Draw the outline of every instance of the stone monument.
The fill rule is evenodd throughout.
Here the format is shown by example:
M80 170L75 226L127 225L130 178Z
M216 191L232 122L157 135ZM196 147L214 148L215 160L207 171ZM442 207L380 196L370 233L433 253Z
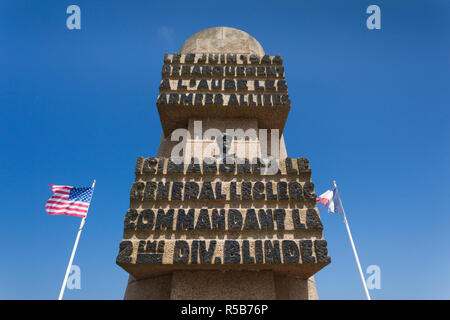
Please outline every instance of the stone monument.
M266 55L260 43L247 33L233 28L218 27L204 30L190 37L184 44L179 53L165 55L157 104L162 127L162 134L157 157L138 157L135 170L136 177L130 191L130 206L125 216L123 236L116 263L130 274L124 299L318 299L313 275L330 263L317 206L308 159L288 157L282 133L291 104L288 94L282 57Z

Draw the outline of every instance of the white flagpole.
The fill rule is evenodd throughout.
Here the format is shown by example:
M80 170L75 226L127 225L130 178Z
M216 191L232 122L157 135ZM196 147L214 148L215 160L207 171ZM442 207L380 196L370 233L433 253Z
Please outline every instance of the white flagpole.
M344 220L349 237L352 247L357 264L361 278L364 288L367 299L367 300L371 300L370 294L369 294L367 286L362 270L360 263L355 246L353 240L348 222L348 221L346 217L345 210L342 205L342 207L344 215ZM333 183L336 189L337 189L337 185L335 180Z
M70 259L66 272L62 286L60 292L58 299L58 300L62 300L67 282L68 278L71 268L75 254L78 244L80 236L84 226L87 214L87 212L86 211L86 216L82 218L80 225L75 242ZM93 180L92 188L96 187L95 186L96 180ZM92 197L91 200L92 202Z

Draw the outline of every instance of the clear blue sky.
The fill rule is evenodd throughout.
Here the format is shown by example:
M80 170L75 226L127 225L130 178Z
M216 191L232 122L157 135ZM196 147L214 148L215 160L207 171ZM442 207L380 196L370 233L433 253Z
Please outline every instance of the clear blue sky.
M308 156L313 172L312 178L318 194L330 188L333 179L337 179L364 270L372 263L381 267L382 289L370 291L375 299L450 298L450 251L449 172L450 154L449 103L450 3L446 1L193 1L2 1L0 5L0 132L1 139L0 190L1 230L0 299L55 299L58 294L80 219L75 217L46 215L44 206L51 193L47 184L91 185L92 179L98 179L92 205L74 263L82 268L82 290L65 291L67 299L122 299L128 274L115 264L137 156L156 156L161 127L155 104L164 52L175 53L190 35L209 27L228 26L242 29L255 37L270 55L283 55L292 107L284 133L290 157ZM364 299L364 294L344 225L340 217L323 212L322 217L332 263L316 275L319 297L325 299ZM365 27L366 9L372 3L381 7L382 30L370 31ZM82 29L71 31L66 28L66 7L74 3L81 7Z

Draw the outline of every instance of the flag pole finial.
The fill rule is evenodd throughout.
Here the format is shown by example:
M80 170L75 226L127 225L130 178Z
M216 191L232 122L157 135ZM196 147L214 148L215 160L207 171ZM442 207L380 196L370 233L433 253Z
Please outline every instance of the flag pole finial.
M335 187L337 187L336 182L337 181L333 180L333 183Z

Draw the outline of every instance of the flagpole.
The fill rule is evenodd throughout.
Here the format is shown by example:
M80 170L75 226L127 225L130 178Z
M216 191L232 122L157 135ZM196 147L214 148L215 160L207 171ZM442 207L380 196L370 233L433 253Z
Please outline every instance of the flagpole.
M355 258L364 288L367 299L367 300L371 300L370 294L369 294L367 286L362 270L358 256L353 240L348 222L347 218L346 217L345 210L342 205L342 209L344 214L344 220L349 237L351 243ZM337 189L337 185L335 180L333 183L336 189Z
M83 229L87 215L86 211L86 216L82 218L75 242L71 255L69 262L64 279L60 292L58 299L58 300L62 300L67 282L68 278L71 268L76 251L81 233ZM95 186L96 180L93 180L92 186L92 190Z

